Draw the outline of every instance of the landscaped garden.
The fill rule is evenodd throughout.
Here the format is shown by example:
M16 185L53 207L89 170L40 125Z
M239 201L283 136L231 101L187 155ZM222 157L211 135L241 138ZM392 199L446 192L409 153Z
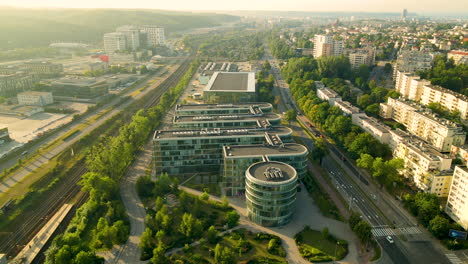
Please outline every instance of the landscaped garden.
M307 225L302 231L295 235L295 240L297 245L300 253L302 257L311 262L325 262L343 259L348 253L348 244L346 240L341 240L334 237L333 235L329 234L328 228L324 228L322 232L315 230L311 229Z
M237 229L219 236L215 233L209 233L206 239L201 240L199 245L184 248L183 252L176 254L170 258L173 263L188 263L192 264L213 263L221 263L226 264L235 263L258 264L284 264L288 263L285 259L286 253L281 243L281 239L277 236L264 233L254 233L245 229Z

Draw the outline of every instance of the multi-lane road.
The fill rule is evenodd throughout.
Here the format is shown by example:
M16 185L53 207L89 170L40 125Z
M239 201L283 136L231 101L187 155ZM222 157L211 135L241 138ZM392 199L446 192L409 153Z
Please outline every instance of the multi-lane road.
M373 235L382 247L384 252L381 262L386 263L451 263L444 255L440 245L432 240L426 231L419 228L414 221L394 198L385 193L362 175L359 170L343 158L343 154L333 144L328 144L331 153L323 159L322 166L329 173L332 183L341 194L344 199L348 201L350 209L360 212L365 219L373 226ZM285 104L282 111L293 109L299 113L297 120L312 133L318 133L326 139L326 135L322 134L318 129L308 127L310 120L303 116L295 101L292 99L288 85L281 76L277 61L267 54L266 58L272 66L272 71L277 81L277 91ZM296 133L302 136L302 140L309 150L314 149L314 141L299 128ZM391 236L394 242L390 243L385 237Z

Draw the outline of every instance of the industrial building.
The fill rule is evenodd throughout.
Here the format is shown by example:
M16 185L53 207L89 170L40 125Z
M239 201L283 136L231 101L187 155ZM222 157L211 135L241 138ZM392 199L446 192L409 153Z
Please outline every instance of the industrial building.
M206 86L203 91L203 98L205 103L230 103L251 102L255 102L257 99L257 94L255 84L255 73L251 72L215 72Z
M246 170L245 175L247 213L249 220L263 226L280 226L289 223L294 213L298 178L295 169L291 166L282 162L268 161L255 163Z
M50 83L50 89L54 96L76 97L81 98L94 98L106 94L108 91L108 83L105 81L100 81L95 78L61 78Z

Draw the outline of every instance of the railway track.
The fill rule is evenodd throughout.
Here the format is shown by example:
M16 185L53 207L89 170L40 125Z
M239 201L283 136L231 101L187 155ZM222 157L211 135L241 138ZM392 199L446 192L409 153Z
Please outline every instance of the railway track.
M4 253L9 257L15 256L35 235L60 208L64 204L72 201L73 199L78 198L74 209L75 210L88 200L88 194L81 192L81 187L77 184L81 178L88 170L85 166L84 161L71 175L65 178L53 193L46 198L40 205L33 210L28 211L21 217L9 224L10 229L15 230L0 239L0 253ZM137 109L147 109L157 104L163 94L178 83L180 79L190 67L193 56L182 63L175 72L165 80L153 91L148 94L149 98L143 98L132 103L129 107L131 110L134 106L143 105Z

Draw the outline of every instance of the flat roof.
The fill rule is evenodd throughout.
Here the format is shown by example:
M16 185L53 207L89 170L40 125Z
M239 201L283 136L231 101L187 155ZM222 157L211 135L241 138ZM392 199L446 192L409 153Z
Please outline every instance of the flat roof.
M51 83L55 85L66 84L70 84L80 86L87 86L95 84L104 82L105 81L100 81L95 78L71 78L65 77L56 80Z
M221 128L199 129L175 130L158 130L154 132L153 140L168 139L190 138L213 137L226 137L245 136L252 135L261 136L266 134L264 133L272 134L285 135L292 134L292 130L289 128L281 126L265 128L253 128L249 127L237 128Z
M176 115L174 118L174 123L191 123L195 122L198 123L203 122L201 123L220 121L240 121L238 120L246 121L269 120L281 119L280 115L273 113L265 113L261 115L246 114L216 115Z
M215 72L210 79L207 85L204 89L204 92L209 91L214 91L237 92L255 92L255 72Z
M359 113L361 113L361 110L357 107L353 106L350 102L344 101L336 101L335 104L335 106L339 106L342 110L345 109L349 111L354 114Z
M368 124L383 133L388 133L391 129L391 128L384 124L380 122L376 119L368 116L359 116L360 119L367 121Z
M282 162L272 161L268 161L266 162L259 162L252 165L247 169L248 173L253 177L259 180L266 182L282 182L290 180L297 177L297 173L295 169L291 166L287 164ZM273 174L272 172L278 172Z
M279 155L281 156L295 154L304 154L308 152L307 148L305 146L295 143L286 143L282 146L268 145L262 145L258 144L254 145L242 145L224 146L223 149L224 157L228 158L231 157L256 157L265 155L266 156L275 156Z
M18 93L18 95L22 95L37 96L47 95L51 94L50 92L46 92L34 91L28 91L24 92Z
M222 104L182 104L176 105L176 111L202 110L221 109L244 109L249 110L250 107L255 106L262 108L272 108L272 105L270 103L260 102L254 102L252 103L244 103Z
M340 97L335 91L327 87L322 87L324 88L319 88L318 90L324 93L327 97L331 98L335 98Z

